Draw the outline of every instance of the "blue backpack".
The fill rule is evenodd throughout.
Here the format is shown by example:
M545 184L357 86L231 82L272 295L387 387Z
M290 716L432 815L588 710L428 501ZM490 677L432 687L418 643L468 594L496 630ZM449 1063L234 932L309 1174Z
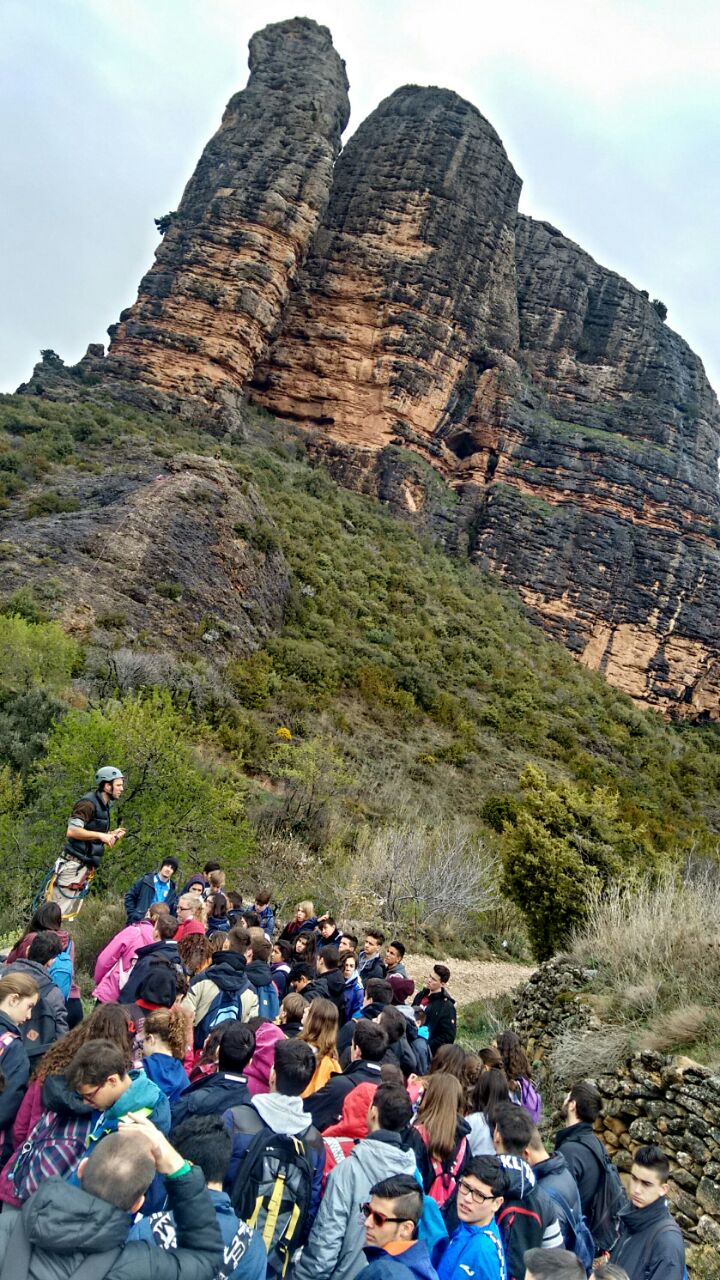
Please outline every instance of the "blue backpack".
M60 990L65 1001L68 999L72 985L73 973L73 957L72 953L73 943L71 938L66 948L51 962L48 972L54 983Z
M251 984L252 988L256 993L258 998L259 1016L266 1018L274 1022L278 1016L280 1011L280 1003L278 993L273 981L269 985L255 987Z
M242 1017L241 997L248 988L248 983L241 989L233 992L219 991L213 1000L207 1012L195 1028L194 1033L194 1048L201 1048L210 1032L226 1021L240 1021Z
M552 1188L542 1181L539 1185L559 1207L572 1238L566 1241L566 1247L575 1254L589 1276L595 1255L595 1243L591 1232L581 1211L579 1216L573 1212L571 1205L557 1189Z

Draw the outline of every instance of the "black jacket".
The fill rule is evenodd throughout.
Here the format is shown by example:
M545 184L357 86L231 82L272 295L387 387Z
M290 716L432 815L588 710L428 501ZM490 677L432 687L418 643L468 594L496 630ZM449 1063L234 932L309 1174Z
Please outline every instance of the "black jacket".
M373 978L384 979L385 969L382 956L379 952L374 956L370 958L365 958L362 951L358 958L358 963L357 972L365 989L369 980Z
M594 1132L591 1123L580 1122L559 1130L555 1136L555 1149L562 1154L579 1190L583 1213L590 1223L592 1217L591 1207L601 1182L605 1161L605 1150Z
M169 963L178 973L182 973L182 963L178 952L177 943L173 940L159 940L138 949L135 964L119 996L119 1002L123 1004L135 1004L142 982L147 976L153 964L159 961Z
M64 1280L75 1275L87 1255L120 1250L118 1258L108 1272L106 1280L213 1280L223 1259L224 1249L213 1205L200 1170L192 1167L188 1173L166 1182L168 1200L177 1228L177 1250L150 1249L145 1242L126 1243L130 1221L129 1214L57 1177L49 1177L25 1204L20 1216L31 1247L31 1274L34 1280ZM2 1215L0 1223L0 1267L13 1246L11 1237L17 1221L16 1215Z
M201 1079L190 1085L171 1107L172 1123L174 1127L192 1116L222 1115L227 1110L235 1106L250 1104L251 1100L245 1075L236 1075L225 1072L219 1072Z
M345 1071L332 1077L325 1086L304 1100L304 1108L311 1117L313 1125L321 1132L340 1119L345 1098L358 1084L369 1083L380 1084L380 1064L368 1063L363 1060L358 1060L351 1063Z
M144 918L155 899L155 872L140 877L125 894L124 903L127 914L127 924L134 923ZM170 879L168 893L164 900L170 913L174 914L177 901L176 882Z
M352 1044L355 1026L360 1019L350 1019L340 1030L337 1041L338 1058L344 1070L350 1065ZM379 1016L387 1005L375 1002L363 1007L360 1017L372 1020Z
M23 1044L19 1029L13 1021L0 1011L0 1040L4 1041L0 1047L0 1069L5 1077L5 1086L0 1096L0 1158L6 1159L13 1149L11 1131L27 1085L30 1069L29 1059Z
M679 1227L670 1214L665 1199L661 1198L644 1209L635 1209L631 1204L620 1213L621 1234L618 1242L612 1251L611 1261L624 1268L631 1280L682 1280L685 1264L685 1251L683 1238Z
M524 1280L525 1273L524 1254L527 1249L563 1247L563 1240L554 1203L536 1182L534 1174L525 1161L518 1157L503 1155L501 1161L510 1180L510 1185L504 1197L502 1206L496 1217L505 1250L509 1280Z
M456 1038L457 1024L457 1016L454 999L443 988L438 992L429 993L426 987L413 1000L414 1007L420 1004L427 998L427 1002L425 1006L426 1018L425 1025L428 1030L430 1050L433 1056L441 1045L454 1043Z
M304 999L309 1002L320 997L330 1000L338 1010L339 1024L341 1028L345 1022L346 1015L345 1004L345 982L342 972L338 969L317 976L304 989L302 993Z

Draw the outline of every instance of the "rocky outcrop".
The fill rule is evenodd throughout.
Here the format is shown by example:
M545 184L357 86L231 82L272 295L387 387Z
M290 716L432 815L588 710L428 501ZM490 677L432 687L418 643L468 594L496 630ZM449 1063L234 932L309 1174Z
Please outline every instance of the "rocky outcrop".
M123 459L122 469L101 475L84 472L57 478L55 510L35 511L33 490L28 490L23 511L5 519L3 530L5 554L0 564L0 593L4 598L20 588L37 587L49 614L86 639L124 640L158 652L196 653L201 649L218 657L246 655L281 625L289 586L285 560L275 541L271 522L257 494L225 462L182 454L161 464L141 452Z
M481 378L491 383L504 353L518 346L518 325L514 278L514 223L520 184L495 131L475 108L450 91L407 87L394 92L360 127L337 162L331 201L269 358L255 370L253 396L274 413L323 429L331 439L375 451L398 439L434 445L438 464L453 461L453 444Z
M305 254L329 195L334 161L349 113L345 67L332 45L328 29L300 18L266 27L250 41L250 78L246 89L231 98L218 131L208 143L158 249L155 263L141 282L137 299L112 330L106 372L129 382L138 381L172 397L197 396L211 402L243 385L280 317L292 279Z
M444 542L493 570L518 591L531 614L582 661L638 700L677 714L720 718L720 409L697 356L667 327L646 294L601 266L549 224L518 215L520 183L497 134L476 108L447 90L409 86L396 91L361 125L332 170L348 111L344 68L325 29L300 18L266 28L252 39L249 87L231 100L219 131L207 146L136 300L114 328L108 359L94 347L73 371L44 361L23 390L63 398L100 384L136 404L180 413L209 431L239 430L243 387L262 406L307 430L310 444L339 479L406 512ZM450 497L439 497L438 476Z

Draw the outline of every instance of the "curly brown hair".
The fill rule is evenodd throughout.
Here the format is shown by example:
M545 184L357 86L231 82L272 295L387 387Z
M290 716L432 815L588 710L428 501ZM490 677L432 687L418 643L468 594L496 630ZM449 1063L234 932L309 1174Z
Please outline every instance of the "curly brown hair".
M497 1048L502 1057L505 1073L511 1090L515 1089L521 1078L531 1079L531 1068L524 1048L517 1034L509 1030L497 1036Z
M185 968L191 976L203 969L209 964L212 953L209 941L203 934L189 934L177 943L178 953Z
M130 1028L132 1019L126 1007L116 1003L99 1004L89 1016L51 1046L34 1072L32 1079L42 1082L50 1075L64 1073L78 1049L91 1040L109 1041L123 1052L128 1070L132 1065L133 1033Z
M170 1009L160 1008L149 1013L143 1024L143 1034L145 1038L151 1034L156 1036L170 1048L173 1057L180 1060L184 1058L188 1048L188 1020L184 1012L178 1006Z

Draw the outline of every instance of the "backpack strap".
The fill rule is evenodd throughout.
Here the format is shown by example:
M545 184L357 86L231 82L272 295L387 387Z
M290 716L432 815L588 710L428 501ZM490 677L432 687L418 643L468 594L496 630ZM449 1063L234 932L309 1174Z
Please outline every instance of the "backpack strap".
M562 1211L568 1221L574 1232L576 1232L576 1226L577 1218L569 1203L559 1190L546 1186L543 1179L538 1184L558 1206Z
M644 1247L644 1256L647 1260L648 1266L651 1259L651 1250L657 1239L662 1235L671 1232L678 1234L682 1241L682 1233L677 1223L671 1217L669 1220L660 1222L651 1233ZM4 1280L4 1277L0 1276L0 1280ZM686 1269L684 1274L687 1275Z

